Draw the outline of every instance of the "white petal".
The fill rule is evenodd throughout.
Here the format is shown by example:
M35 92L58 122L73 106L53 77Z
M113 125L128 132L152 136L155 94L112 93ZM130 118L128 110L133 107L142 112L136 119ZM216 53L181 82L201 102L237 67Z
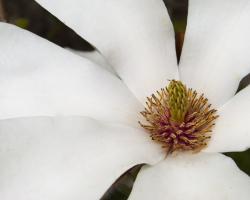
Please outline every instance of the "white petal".
M233 160L221 154L207 154L201 153L199 154L186 155L181 154L177 156L171 156L164 161L152 167L143 167L137 178L129 200L138 200L140 199L145 200L164 200L162 199L171 200L234 200L238 199L243 200L249 200L250 194L250 178L245 174L239 170Z
M113 68L111 66L99 52L95 50L93 51L81 51L68 48L65 48L72 52L80 56L88 59L92 61L105 69L114 74L115 74L115 72Z
M173 28L165 6L162 0L78 0L36 0L43 6L73 29L81 36L92 44L105 56L108 61L114 68L120 77L125 81L128 86L140 100L145 101L145 97L151 95L151 93L163 87L167 84L167 80L175 77L177 70L174 36Z
M110 121L116 121L137 124L138 119L137 114L142 108L142 106L122 82L117 77L89 61L55 45L30 33L8 24L0 23L0 95L0 119L22 116L36 116L47 115L51 116L58 115L79 115L90 116L99 119Z
M85 199L92 200L99 199L113 182L125 171L137 164L146 162L152 164L162 159L164 155L160 146L154 143L147 134L137 129L120 125L100 123L89 118L81 117L59 117L55 118L45 117L37 117L35 118L23 118L0 121L0 136L1 140L0 149L0 192L1 200L12 200L16 199L21 200L81 200Z
M181 78L188 86L198 90L200 92L205 94L213 104L217 106L223 104L235 94L240 80L250 71L250 58L249 54L250 50L250 42L249 38L250 32L250 26L248 26L250 18L250 0L245 0L189 0L189 10L188 21L183 50L180 65L180 73Z
M250 129L249 125L250 119L250 85L248 87L241 91L234 97L220 108L219 107L218 114L220 115L216 123L212 136L211 140L208 146L204 151L209 152L222 152L239 151L243 151L250 147Z

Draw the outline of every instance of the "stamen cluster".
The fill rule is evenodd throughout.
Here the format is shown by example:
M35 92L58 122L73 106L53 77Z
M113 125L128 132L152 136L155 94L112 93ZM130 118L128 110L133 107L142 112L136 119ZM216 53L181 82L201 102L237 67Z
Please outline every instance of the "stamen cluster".
M162 89L155 94L147 98L146 106L145 110L141 112L147 122L146 124L139 122L141 126L147 130L150 134L152 139L162 144L164 148L166 148L168 153L179 151L190 151L197 152L206 146L211 136L212 129L215 120L218 116L215 109L211 109L211 104L208 103L208 99L203 96L205 95L198 95L197 92L187 88L181 81L171 80L168 87Z

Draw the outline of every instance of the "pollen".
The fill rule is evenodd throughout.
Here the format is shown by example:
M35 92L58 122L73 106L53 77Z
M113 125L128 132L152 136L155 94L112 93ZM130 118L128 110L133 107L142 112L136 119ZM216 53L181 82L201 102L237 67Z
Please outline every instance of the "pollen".
M167 153L186 151L198 152L205 147L206 147L211 137L212 128L215 124L215 120L219 117L216 114L216 110L211 108L211 104L208 103L208 99L204 97L204 94L199 95L195 90L189 89L180 81L171 80L168 86L158 91L150 97L147 97L145 110L141 112L142 116L146 119L145 123L139 122L142 127L150 134L151 138L162 145L167 151Z

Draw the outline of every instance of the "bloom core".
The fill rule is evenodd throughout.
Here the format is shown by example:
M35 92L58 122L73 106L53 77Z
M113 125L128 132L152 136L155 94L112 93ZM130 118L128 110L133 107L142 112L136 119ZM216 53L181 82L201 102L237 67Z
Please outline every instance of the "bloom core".
M141 112L142 116L146 119L147 123L146 124L139 122L141 126L147 130L151 135L152 139L162 144L164 148L166 148L168 153L179 151L190 151L197 152L206 146L211 136L212 128L215 124L214 122L218 115L216 115L216 110L211 108L211 104L208 103L208 99L203 96L205 95L198 95L196 91L191 89L188 89L181 81L171 80L168 86L162 89L155 94L152 94L151 97L147 97L146 106L145 110Z

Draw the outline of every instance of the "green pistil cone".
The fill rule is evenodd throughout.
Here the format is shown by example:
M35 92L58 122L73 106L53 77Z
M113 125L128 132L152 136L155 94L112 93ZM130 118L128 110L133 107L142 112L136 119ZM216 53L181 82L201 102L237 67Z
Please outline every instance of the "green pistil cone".
M181 81L171 80L167 89L169 94L168 103L171 116L171 119L175 122L176 122L180 123L184 121L185 116L188 109L188 93L185 85L182 84Z

